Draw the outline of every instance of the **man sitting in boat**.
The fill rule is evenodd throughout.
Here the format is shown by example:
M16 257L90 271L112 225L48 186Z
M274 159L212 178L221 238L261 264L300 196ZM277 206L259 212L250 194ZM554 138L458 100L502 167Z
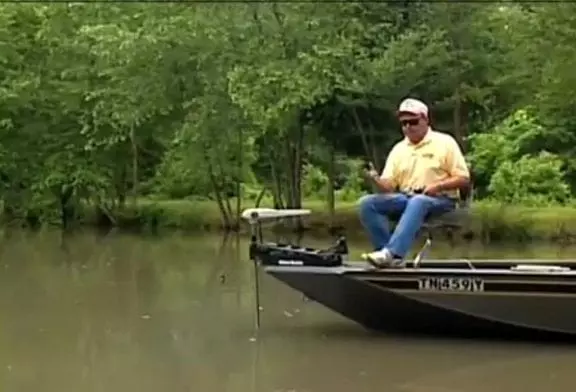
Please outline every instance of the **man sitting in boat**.
M427 105L418 100L409 98L401 102L397 113L405 138L394 145L388 156L381 176L372 166L367 174L375 182L381 193L362 196L358 202L360 219L368 233L375 251L365 256L374 267L400 267L427 215L431 213L445 213L455 208L458 195L458 188L467 187L470 180L470 173L461 149L457 142L451 135L435 131L430 127L428 109ZM392 214L401 217L391 237L387 216Z

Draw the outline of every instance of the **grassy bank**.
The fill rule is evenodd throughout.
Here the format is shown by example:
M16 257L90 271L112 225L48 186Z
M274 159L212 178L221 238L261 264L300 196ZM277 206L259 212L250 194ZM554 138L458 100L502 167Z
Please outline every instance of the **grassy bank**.
M452 232L451 237L490 241L518 241L543 240L567 243L576 242L576 207L561 206L547 207L504 206L480 201L473 206L469 219L463 222L463 228ZM209 201L171 200L165 201L154 201L144 200L135 205L129 204L124 211L114 214L115 225L122 228L168 228L185 230L222 231L222 221L216 203ZM329 234L335 231L345 233L348 237L364 236L363 230L359 222L355 205L349 202L337 204L334 219L331 224L327 210L323 202L315 201L305 201L302 207L313 210L311 216L304 218L302 222L306 231L319 235ZM92 212L85 215L84 223L89 225L96 224L97 216ZM246 202L243 208L252 207L254 203ZM441 235L447 232L443 230L436 233ZM242 230L247 232L247 226L243 225Z

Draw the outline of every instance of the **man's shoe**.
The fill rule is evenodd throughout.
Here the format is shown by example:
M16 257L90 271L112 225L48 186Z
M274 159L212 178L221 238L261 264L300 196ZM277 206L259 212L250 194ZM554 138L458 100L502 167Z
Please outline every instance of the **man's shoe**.
M364 255L364 258L373 266L377 268L401 268L404 264L404 260L392 254L390 250L386 248L381 249L381 250L369 253Z

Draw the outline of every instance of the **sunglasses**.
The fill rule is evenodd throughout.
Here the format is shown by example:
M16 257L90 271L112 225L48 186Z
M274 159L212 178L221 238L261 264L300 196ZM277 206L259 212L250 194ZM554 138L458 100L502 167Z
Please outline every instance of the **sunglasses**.
M409 119L400 121L400 122L403 127L408 125L413 126L417 125L420 121L420 119L416 119L418 118L414 119Z

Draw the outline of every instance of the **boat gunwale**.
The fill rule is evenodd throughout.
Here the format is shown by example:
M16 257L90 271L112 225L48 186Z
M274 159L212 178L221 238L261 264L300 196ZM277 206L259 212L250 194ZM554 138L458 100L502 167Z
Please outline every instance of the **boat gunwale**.
M426 275L430 276L443 275L489 276L542 277L576 277L576 270L572 270L564 271L560 270L554 271L544 270L516 270L510 269L510 265L505 265L501 268L453 268L427 267L423 266L415 268L410 266L402 268L388 268L376 269L368 264L351 265L348 263L340 266L317 266L295 265L286 266L282 265L263 265L264 271L285 272L310 273L315 274L333 274L338 275L361 276L383 277L390 276L405 276Z

